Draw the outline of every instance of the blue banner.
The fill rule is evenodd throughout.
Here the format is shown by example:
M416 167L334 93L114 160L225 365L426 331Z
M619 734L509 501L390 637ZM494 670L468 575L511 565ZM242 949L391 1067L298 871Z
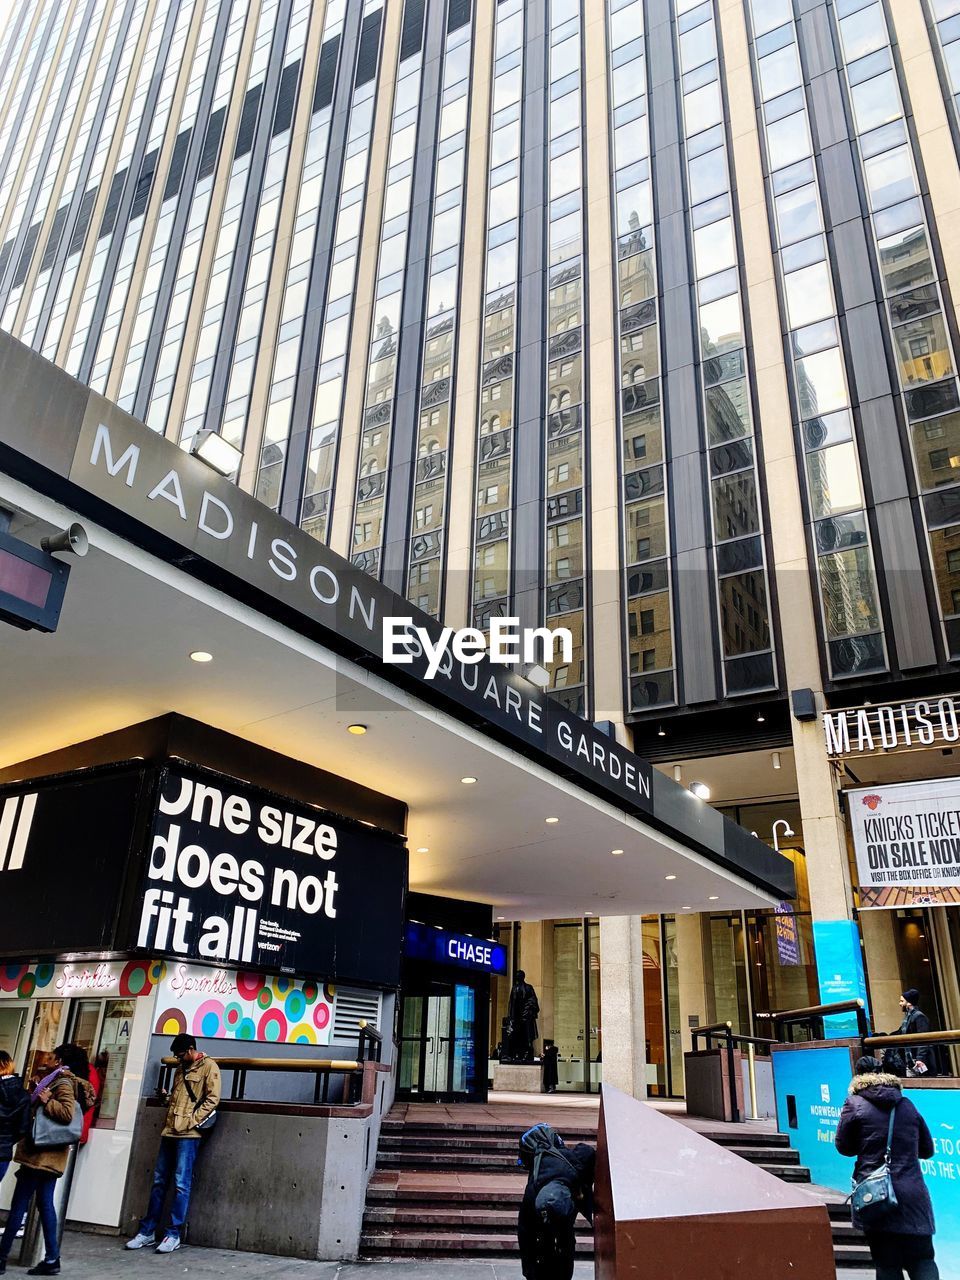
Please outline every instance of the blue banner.
M775 1050L772 1055L778 1126L788 1136L792 1147L799 1152L801 1163L810 1169L812 1181L845 1194L851 1190L853 1159L841 1156L834 1147L837 1124L852 1074L850 1049L844 1046ZM910 1099L927 1122L934 1142L934 1157L920 1162L931 1195L936 1223L935 1247L941 1280L960 1280L960 1090L934 1087L912 1088L904 1081L904 1096Z
M816 962L821 1002L825 1004L861 999L867 1009L867 989L859 931L853 920L841 919L829 921L813 921L813 933ZM826 1018L824 1025L825 1038L840 1038L858 1035L856 1014L850 1013Z

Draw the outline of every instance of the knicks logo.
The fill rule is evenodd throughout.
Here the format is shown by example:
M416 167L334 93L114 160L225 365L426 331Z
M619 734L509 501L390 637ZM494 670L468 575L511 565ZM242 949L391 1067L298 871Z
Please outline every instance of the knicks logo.
M22 868L36 807L37 793L32 793L21 796L10 796L0 802L0 871L16 871Z
M863 797L862 803L872 811L875 811L880 805L882 797L875 794L871 794Z

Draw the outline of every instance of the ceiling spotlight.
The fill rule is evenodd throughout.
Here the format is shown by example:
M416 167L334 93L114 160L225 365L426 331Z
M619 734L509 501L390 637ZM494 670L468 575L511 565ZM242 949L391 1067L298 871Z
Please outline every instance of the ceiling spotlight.
M498 921L504 921L505 917L501 915L496 917Z
M584 911L584 916L588 917L593 916L594 913L591 911Z
M708 900L711 901L715 901L719 900L719 895L710 895Z
M763 712L759 711L756 717L756 723L761 724L765 722L765 716Z
M477 782L477 778L472 776L466 776L461 778L461 783L465 785L472 785Z
M676 783L681 783L682 779L682 767L677 763L673 768L673 778Z
M242 457L242 452L212 428L207 428L198 432L189 451L225 478L231 478L238 472Z
M677 879L677 876L674 874L669 874L665 876L665 880L669 881L673 881Z
M620 856L624 854L624 849L613 849L611 852L613 856Z
M771 755L772 765L774 770L781 770L781 753L778 751L773 751Z
M356 736L361 736L367 733L367 726L359 723L347 725L347 732Z
M429 852L429 847L423 846L417 848L416 852L423 854Z
M692 782L689 788L690 792L696 797L705 801L709 800L711 793L708 785L702 782Z
M681 908L685 911L688 911L692 909L690 905L686 905Z
M552 816L544 818L547 824L555 824L559 823L559 818Z
M662 738L667 736L666 731L661 724L658 728L657 736Z
M207 651L197 650L190 653L191 660L197 663L210 663L213 659L213 655Z

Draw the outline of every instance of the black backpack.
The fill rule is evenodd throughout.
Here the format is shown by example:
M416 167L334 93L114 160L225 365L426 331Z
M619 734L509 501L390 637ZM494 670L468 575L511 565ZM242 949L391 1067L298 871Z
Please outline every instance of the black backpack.
M562 1150L564 1146L563 1139L548 1123L541 1122L526 1131L519 1139L518 1165L530 1173L535 1182L539 1176L540 1166L543 1156L549 1152Z

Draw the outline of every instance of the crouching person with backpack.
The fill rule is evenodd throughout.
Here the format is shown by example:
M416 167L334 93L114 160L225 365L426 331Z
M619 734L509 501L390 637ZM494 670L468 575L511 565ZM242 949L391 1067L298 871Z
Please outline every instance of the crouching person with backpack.
M540 1123L521 1136L518 1164L528 1171L528 1179L518 1217L518 1240L524 1277L528 1280L572 1280L575 1258L575 1221L579 1211L592 1223L595 1150L585 1143L566 1148L562 1139L550 1125Z
M156 1246L156 1253L169 1254L180 1248L182 1231L186 1221L192 1189L193 1171L202 1136L215 1125L221 1093L221 1074L217 1063L197 1049L195 1037L179 1033L172 1042L171 1053L178 1061L168 1103L147 1213L140 1223L138 1233L124 1245L129 1251ZM169 1228L158 1245L156 1236L170 1179L175 1183Z

